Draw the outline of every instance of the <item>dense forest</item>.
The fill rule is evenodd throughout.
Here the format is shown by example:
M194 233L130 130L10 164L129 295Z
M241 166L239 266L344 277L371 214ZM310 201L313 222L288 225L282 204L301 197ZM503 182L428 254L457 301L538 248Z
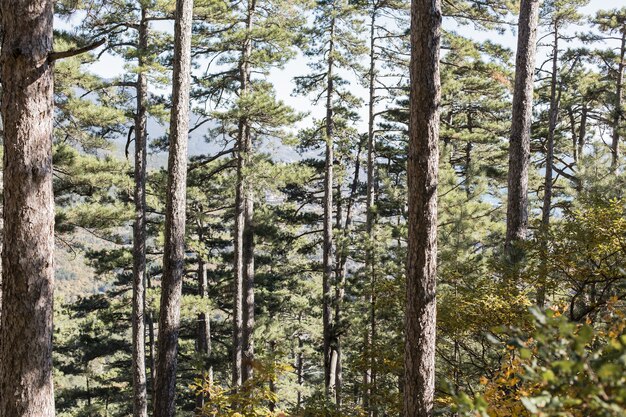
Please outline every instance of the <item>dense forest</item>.
M626 416L626 155L622 152L626 135L626 0L0 0L0 97L2 152L2 272L0 280L0 417L287 417L385 417Z

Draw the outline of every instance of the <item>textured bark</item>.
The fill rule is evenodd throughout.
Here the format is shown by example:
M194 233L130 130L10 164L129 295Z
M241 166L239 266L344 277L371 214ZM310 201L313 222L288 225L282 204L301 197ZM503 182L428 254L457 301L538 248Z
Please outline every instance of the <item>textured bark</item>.
M530 158L530 134L532 118L533 93L534 87L533 83L535 66L539 0L521 0L518 28L518 43L517 48L515 82L512 112L512 121L509 151L507 221L505 251L512 262L520 260L519 252L514 244L525 239L528 226L528 170Z
M582 109L581 116L581 120L579 129L578 144L578 158L582 158L584 155L583 153L586 139L587 127L588 110L585 104Z
M237 155L237 173L238 179L236 188L235 203L234 248L234 269L233 273L234 279L233 292L234 296L233 303L233 319L232 384L235 387L240 386L242 382L243 328L243 271L244 267L243 252L243 236L245 217L244 185L242 179L245 164L241 149L239 149ZM238 146L241 146L243 126L240 122L239 131Z
M323 354L325 395L328 400L334 383L331 379L332 367L332 352L331 345L333 336L331 325L332 303L331 283L333 271L333 194L334 174L333 170L334 158L333 129L333 106L334 86L333 82L335 22L334 18L331 22L327 75L326 104L325 137L326 144L325 155L324 189L323 206L323 324Z
M175 412L175 398L178 340L180 321L180 307L184 266L184 255L186 208L186 188L188 151L191 38L193 0L177 0L175 14L172 107L170 125L170 130L165 228L164 267L161 290L154 410L154 417L172 417Z
M612 169L616 171L620 154L620 125L622 121L623 93L624 71L626 63L625 61L626 51L626 33L624 33L621 40L620 55L616 85L616 98L613 118L612 135L612 143L611 147L612 153Z
M557 95L558 60L559 28L558 23L555 23L553 28L554 32L554 38L550 92L549 122L546 149L546 163L544 179L544 190L541 227L544 234L548 231L552 206L553 182L553 163L554 157L555 135L558 119L560 96L560 90ZM547 270L547 243L544 236L544 253L541 266L541 276L537 291L537 304L541 309L545 305Z
M440 86L439 61L441 30L441 0L413 0L411 10L411 57L410 74L411 78L408 168L408 247L406 316L404 412L406 417L428 417L433 415L433 405L435 382L436 284L437 256L437 195Z
M233 384L237 386L252 377L253 371L254 349L253 335L254 323L254 242L253 215L254 211L253 190L245 170L250 166L252 154L252 141L250 123L246 116L239 119L238 136L236 207L237 217L235 227L235 277L236 287L235 302L237 310L234 319L234 337ZM241 52L241 58L239 66L240 90L240 96L246 96L250 91L250 83L251 75L250 58L252 51L252 40L249 35L252 28L256 4L256 0L249 0L247 4L246 24L246 34Z
M338 191L336 221L336 226L338 230L342 230L343 237L342 242L341 249L336 251L336 262L335 303L334 321L336 329L333 346L337 355L337 359L334 372L335 378L335 400L338 410L341 410L342 400L343 370L341 347L341 336L343 305L345 295L348 253L349 250L347 238L350 234L352 227L353 210L358 188L358 181L361 168L360 160L361 158L362 145L359 141L352 183L350 189L350 193L346 202L346 208L345 223L343 223L341 188Z
M366 247L365 260L365 272L369 278L370 292L368 296L369 312L369 328L365 332L364 346L369 359L367 368L363 376L364 393L363 398L363 405L369 416L375 417L374 405L371 400L372 394L375 390L375 358L373 354L373 346L375 342L376 319L375 296L376 278L373 252L375 215L374 210L375 189L374 185L375 177L375 118L376 90L375 86L376 76L376 30L377 8L375 7L371 14L370 29L370 66L368 76L369 97L368 102L368 125L367 158L366 223L366 231L369 240Z
M210 358L212 352L211 339L210 313L207 311L198 314L196 349L196 351L202 356L203 362ZM200 298L204 299L208 298L208 285L206 265L203 260L198 260L198 294ZM202 368L202 374L198 377L202 378L206 377L211 383L213 380L213 367L211 365ZM196 397L196 409L201 410L207 400L206 396L201 394Z
M132 358L133 390L133 417L147 417L147 396L145 356L145 292L146 270L146 201L147 133L147 79L142 69L145 63L144 57L147 51L148 35L148 22L146 18L146 10L142 7L139 28L138 57L138 66L140 70L137 76L136 86L137 98L135 124L135 165L134 170L135 188L134 192L135 214L135 219L133 231L133 290L132 313Z
M155 347L155 338L156 340L153 313L152 309L144 307L147 316L148 334L148 361L150 365L150 371L151 391L154 395L154 386L156 379L156 371L155 360L156 356ZM148 275L146 276L147 282L147 287L148 289L152 288L150 276ZM146 305L146 301L144 297L144 305Z
M1 106L4 146L4 180L2 276L3 296L0 332L0 417L49 417L55 415L52 370L53 299L54 277L53 259L54 239L54 208L52 176L53 66L48 58L53 46L53 0L2 0L0 4L3 34L0 58L2 89Z

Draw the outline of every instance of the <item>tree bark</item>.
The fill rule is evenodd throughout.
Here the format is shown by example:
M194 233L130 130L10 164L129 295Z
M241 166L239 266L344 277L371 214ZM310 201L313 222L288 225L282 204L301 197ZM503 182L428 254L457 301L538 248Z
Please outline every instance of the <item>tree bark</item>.
M375 148L376 144L375 133L375 105L376 97L375 93L376 69L376 33L377 3L374 3L370 23L370 66L368 76L369 97L368 102L368 129L367 152L367 179L366 202L366 231L368 239L365 256L365 272L369 278L370 291L367 302L369 306L369 328L365 332L365 346L368 364L363 376L364 393L363 398L363 404L368 416L376 416L372 402L372 394L375 390L375 359L373 346L375 342L376 325L375 292L376 282L373 247L374 243L374 229L375 215L374 211L375 195Z
M53 259L54 241L54 206L52 180L53 66L49 56L53 48L53 0L1 0L0 5L3 35L0 56L0 70L2 85L1 110L3 125L4 157L3 172L4 180L2 276L3 296L0 333L0 416L13 417L50 417L55 415L52 370L53 301L54 275Z
M618 71L616 85L616 99L613 118L612 135L612 144L611 148L612 154L612 164L611 166L614 171L617 170L617 166L619 161L620 151L619 153L620 143L620 126L622 119L623 95L624 68L626 64L625 62L626 50L626 33L622 34L620 53L620 60L618 66Z
M135 215L133 246L133 286L132 319L133 417L147 417L147 396L145 354L145 292L146 270L146 179L147 157L147 80L143 70L148 43L148 22L146 18L146 10L142 7L139 28L138 57L138 66L139 70L136 83L137 103L135 122L135 165L134 169L135 187L134 193Z
M532 113L537 29L538 22L539 0L521 0L518 28L518 42L517 49L515 82L512 112L512 122L509 149L509 162L507 216L507 222L505 246L505 252L511 262L515 263L521 260L521 254L515 243L525 240L528 226L528 170L530 158L530 135L532 119Z
M558 66L559 25L555 23L553 28L554 32L554 38L550 92L549 123L546 150L546 163L544 181L544 194L542 210L542 219L541 224L543 234L547 233L549 227L552 204L553 178L553 168L555 140L555 135L558 119L560 96L560 90L557 96ZM547 235L544 235L544 251L541 268L541 275L537 291L537 304L541 309L545 306L547 271Z
M331 283L333 271L333 194L334 174L333 170L334 160L333 126L334 66L334 50L335 20L331 19L327 75L325 135L326 148L325 153L325 163L323 209L323 339L324 373L325 395L328 400L335 382L331 380L332 368L332 343L333 331L331 326L332 302Z
M238 138L236 207L237 217L235 228L236 242L235 264L237 292L235 296L238 310L234 322L234 339L233 384L237 386L251 378L253 373L254 345L253 338L254 322L254 238L253 217L254 209L253 190L246 172L251 162L252 152L252 141L250 123L245 115L239 119ZM246 32L241 55L239 70L240 84L240 97L246 96L250 91L251 70L250 63L250 58L252 51L252 40L250 36L256 4L256 0L249 0L247 4L247 11L245 23Z
M173 417L175 412L175 398L178 340L180 321L180 309L185 253L186 190L188 149L191 61L191 39L193 0L177 0L176 4L174 38L173 98L170 125L170 131L165 229L164 268L161 289L160 310L154 409L154 417Z
M404 413L406 417L429 417L433 415L435 380L436 287L437 257L437 191L438 169L439 110L441 92L439 70L439 62L441 31L441 0L413 0L411 8L411 67L410 112L408 167L408 248L406 317Z

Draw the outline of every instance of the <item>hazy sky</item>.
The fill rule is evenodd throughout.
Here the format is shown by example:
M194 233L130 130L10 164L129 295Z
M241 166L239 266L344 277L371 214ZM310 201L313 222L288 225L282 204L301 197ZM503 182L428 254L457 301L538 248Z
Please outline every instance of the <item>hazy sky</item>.
M294 86L293 80L295 76L307 74L309 70L303 57L298 57L289 63L284 69L272 71L268 78L274 85L278 97L289 104L297 110L310 112L311 116L298 125L310 125L310 117L323 117L324 111L321 104L315 108L307 97L292 97ZM516 45L516 35L512 29L508 30L503 36L493 31L475 31L471 26L455 27L454 22L446 19L444 23L444 30L456 30L460 33L478 40L489 40L497 42L513 50ZM106 78L114 78L123 73L124 63L119 57L105 54L99 62L92 64L90 70L99 75ZM604 9L626 7L626 0L591 0L589 5L581 9L584 14L593 15L597 10ZM354 90L356 94L366 98L366 89L357 84ZM66 29L70 28L72 24L58 20L56 22L58 27ZM196 144L192 139L191 149L203 146L199 140ZM365 121L367 113L364 105L361 111L361 118ZM579 32L585 30L584 26L569 29L574 32ZM540 62L541 56L546 54L549 50L539 48ZM159 21L161 29L168 30L169 26Z

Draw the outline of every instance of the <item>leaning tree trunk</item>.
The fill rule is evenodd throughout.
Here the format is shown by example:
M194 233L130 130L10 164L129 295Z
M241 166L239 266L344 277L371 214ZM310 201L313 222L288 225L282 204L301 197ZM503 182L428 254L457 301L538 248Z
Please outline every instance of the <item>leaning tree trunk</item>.
M512 113L512 121L509 151L508 196L505 251L510 261L515 263L521 259L519 248L515 247L517 243L525 239L528 225L528 170L530 158L530 134L532 118L533 81L534 77L536 50L536 41L538 20L539 0L521 0L518 30L518 44L517 49L515 82Z
M436 283L437 261L437 191L440 87L439 64L441 29L441 0L413 0L411 8L411 74L408 167L408 242L407 289L405 327L405 363L404 412L406 417L428 417L433 415L433 407L435 383Z
M332 303L331 283L333 272L333 188L334 181L333 174L334 155L333 134L333 105L334 85L333 81L335 21L334 18L331 22L330 44L328 58L326 101L325 140L326 144L325 157L324 191L323 206L323 344L325 397L330 400L331 389L335 386L331 378L333 371L331 342L333 337L331 325Z
M133 245L133 290L132 313L132 338L133 417L147 417L147 395L145 355L145 292L146 270L146 182L147 150L146 146L147 136L147 79L143 70L148 40L148 22L146 18L146 10L142 7L141 14L141 20L139 25L138 64L139 70L136 83L137 103L135 122L135 168L134 172L135 186L134 194L135 214Z
M4 147L4 180L2 276L3 296L0 332L0 416L13 417L49 417L55 415L52 370L53 300L54 275L53 262L54 236L54 207L52 179L53 64L49 56L53 46L53 0L2 0L0 5L3 36L0 57L2 89L1 106Z
M184 255L186 208L186 191L189 121L189 102L191 65L191 37L193 0L177 0L176 4L174 38L173 98L170 125L170 131L165 229L164 266L161 291L154 410L154 417L172 417L175 412L175 398L178 340L180 321L180 308L184 267Z

